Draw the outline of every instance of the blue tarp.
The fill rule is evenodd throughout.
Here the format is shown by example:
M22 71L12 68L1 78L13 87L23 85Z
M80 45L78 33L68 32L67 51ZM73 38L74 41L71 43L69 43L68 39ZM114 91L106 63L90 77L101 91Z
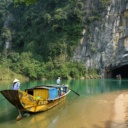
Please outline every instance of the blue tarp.
M53 99L58 97L58 89L56 88L49 88L49 99Z

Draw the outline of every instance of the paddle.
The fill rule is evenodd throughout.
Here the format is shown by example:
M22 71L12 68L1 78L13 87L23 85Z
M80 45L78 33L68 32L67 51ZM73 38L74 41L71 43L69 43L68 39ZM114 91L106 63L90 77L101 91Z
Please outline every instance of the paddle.
M80 94L69 88L69 90L70 90L76 94L76 95L80 96ZM64 85L64 84L63 83L63 85ZM67 88L68 88L68 87L67 86Z
M77 95L80 96L80 94L79 94L73 90L69 89Z
M16 119L18 121L22 119L22 116L20 110L18 109L19 114Z

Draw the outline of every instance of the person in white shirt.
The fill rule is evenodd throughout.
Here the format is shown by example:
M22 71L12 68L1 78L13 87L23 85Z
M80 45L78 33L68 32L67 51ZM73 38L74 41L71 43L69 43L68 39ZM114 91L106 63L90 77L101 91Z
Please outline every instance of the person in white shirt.
M15 79L13 82L13 84L12 89L15 90L19 90L20 88L20 83L18 79Z
M61 83L60 78L59 76L58 79L56 81L57 85L60 85L60 81Z

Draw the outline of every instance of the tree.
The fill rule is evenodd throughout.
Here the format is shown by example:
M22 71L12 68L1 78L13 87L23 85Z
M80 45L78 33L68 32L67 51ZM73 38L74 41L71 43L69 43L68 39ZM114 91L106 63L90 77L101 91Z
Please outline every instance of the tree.
M17 4L25 3L27 5L34 3L35 3L40 0L14 0L14 2L17 6Z

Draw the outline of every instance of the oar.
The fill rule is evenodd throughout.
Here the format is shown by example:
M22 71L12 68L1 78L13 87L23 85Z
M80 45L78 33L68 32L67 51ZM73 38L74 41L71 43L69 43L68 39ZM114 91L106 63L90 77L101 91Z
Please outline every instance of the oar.
M69 89L77 95L80 96L80 94L79 94L73 90L71 89Z
M18 121L22 119L22 115L18 107L17 103L16 102L16 107L19 113L19 114L16 119Z
M69 90L70 90L76 94L76 95L80 96L80 94L69 88ZM69 87L64 84L62 84L62 87L64 85L68 88Z
M18 109L19 114L16 119L18 121L22 119L22 116L20 110Z

